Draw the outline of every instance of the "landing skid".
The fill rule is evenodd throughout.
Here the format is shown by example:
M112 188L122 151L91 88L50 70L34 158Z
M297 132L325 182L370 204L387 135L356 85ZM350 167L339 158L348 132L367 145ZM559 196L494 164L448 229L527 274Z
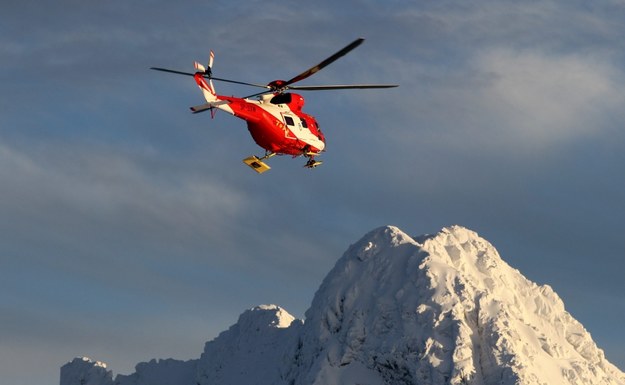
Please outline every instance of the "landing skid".
M260 158L253 155L249 157L244 159L243 162L255 171L260 174L261 174L271 169L271 167L265 163L263 161L276 155L276 153L269 153Z
M310 159L305 165L304 167L307 168L311 168L309 169L315 168L319 166L323 163L322 161L314 160L315 159Z
M260 174L270 170L272 168L267 164L264 161L276 155L276 153L268 153L264 156L259 158L259 157L253 155L247 158L243 159L243 162L255 171ZM311 169L319 166L324 162L316 160L311 157L310 156L308 162L304 166L305 168L309 168Z

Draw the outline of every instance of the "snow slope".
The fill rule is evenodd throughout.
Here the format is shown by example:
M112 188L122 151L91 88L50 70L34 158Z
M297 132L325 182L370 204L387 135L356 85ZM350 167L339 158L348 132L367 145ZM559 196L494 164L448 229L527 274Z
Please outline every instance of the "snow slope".
M350 247L323 281L306 315L306 323L297 320L276 305L261 306L244 312L236 324L207 344L200 359L188 361L163 360L137 365L137 372L129 376L119 376L114 380L94 363L90 366L77 359L62 368L61 385L75 385L78 378L87 379L86 385L140 385L174 383L182 385L237 384L432 384L511 385L516 384L625 385L625 374L609 363L586 330L566 311L562 302L549 286L532 283L504 262L492 245L472 231L459 226L448 227L431 236L411 237L395 227L387 226L372 231Z

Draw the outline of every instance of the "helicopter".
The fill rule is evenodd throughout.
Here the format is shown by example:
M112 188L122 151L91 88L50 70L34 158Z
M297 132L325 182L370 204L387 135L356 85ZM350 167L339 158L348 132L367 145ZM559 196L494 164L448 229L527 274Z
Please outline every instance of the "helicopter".
M314 117L302 111L305 101L302 96L288 90L307 91L350 89L376 89L398 87L394 84L367 84L296 86L294 84L309 77L348 53L363 43L364 38L358 38L326 59L289 80L274 80L265 85L215 77L211 74L215 55L211 49L207 66L194 62L195 73L155 67L149 69L175 74L192 76L203 94L206 103L189 108L194 113L210 111L213 118L217 109L246 121L249 132L256 143L265 150L265 154L260 157L253 155L243 160L244 163L260 174L272 168L264 161L276 155L290 155L294 157L304 156L308 159L304 167L313 169L323 163L315 158L325 150L325 137ZM255 87L265 89L263 91L243 97L226 96L217 94L213 81L217 81Z

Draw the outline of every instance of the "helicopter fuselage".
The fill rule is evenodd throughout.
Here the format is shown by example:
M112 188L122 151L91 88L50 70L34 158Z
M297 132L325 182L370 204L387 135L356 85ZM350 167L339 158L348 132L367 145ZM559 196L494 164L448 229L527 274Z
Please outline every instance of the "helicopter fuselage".
M254 100L244 99L244 104L236 104L233 109L235 116L246 120L249 132L259 146L272 153L294 155L317 155L325 149L325 138L314 117L303 112L297 105L303 105L303 98L296 94L282 94L277 97ZM289 95L294 99L299 99L297 103L276 103L272 100ZM235 110L238 106L239 111Z
M255 142L269 153L297 156L303 155L311 157L317 155L325 149L325 138L315 118L302 111L305 101L301 95L293 93L284 93L264 95L257 99L240 98L215 94L212 85L203 78L200 74L196 74L195 79L207 100L214 107L246 121L248 129Z
M194 66L196 73L151 66L151 69L175 74L192 76L204 95L206 103L190 108L195 113L210 110L212 115L217 108L246 121L249 132L256 143L267 152L261 157L251 156L242 161L260 174L270 169L263 161L275 155L306 156L308 160L304 167L313 169L323 163L315 158L325 150L325 138L314 117L303 112L304 98L298 94L286 91L291 90L305 90L312 91L354 89L376 89L398 87L394 84L358 84L318 85L304 86L295 84L313 75L360 45L365 39L358 38L323 61L288 80L274 80L265 85L214 77L211 72L214 61L214 54L211 50L207 66L195 61ZM260 88L264 91L241 98L216 94L212 80Z

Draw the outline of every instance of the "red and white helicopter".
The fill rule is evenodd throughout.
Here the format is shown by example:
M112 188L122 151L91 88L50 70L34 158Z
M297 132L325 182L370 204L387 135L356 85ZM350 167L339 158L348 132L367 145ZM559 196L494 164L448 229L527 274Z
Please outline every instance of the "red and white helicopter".
M263 161L275 155L307 156L308 160L304 167L313 168L323 163L314 158L323 152L325 147L325 138L314 117L301 111L305 102L301 95L286 91L290 90L307 91L349 89L390 88L398 85L385 84L322 85L318 86L294 86L293 84L309 77L346 54L361 44L365 39L359 38L323 61L289 80L274 80L266 85L250 83L214 77L211 70L215 54L211 51L207 68L195 61L195 73L187 72L155 67L150 69L172 73L193 76L208 103L191 107L193 114L209 110L214 117L215 108L224 111L246 121L250 133L255 142L266 151L263 157L250 156L242 161L257 172L262 173L271 168ZM213 80L250 86L264 88L264 91L241 98L216 94Z

